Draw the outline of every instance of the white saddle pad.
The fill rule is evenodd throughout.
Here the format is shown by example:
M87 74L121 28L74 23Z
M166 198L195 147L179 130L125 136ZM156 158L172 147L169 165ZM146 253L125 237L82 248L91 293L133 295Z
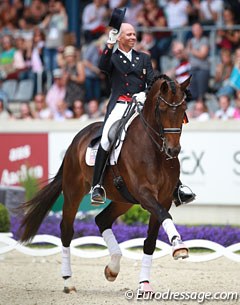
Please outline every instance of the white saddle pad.
M138 115L138 114L139 113L135 112L126 124L121 136L120 142L119 140L118 143L117 147L112 151L110 158L110 164L113 165L117 164L118 158L120 154L121 150L126 134L126 132L128 128L133 121ZM94 147L88 147L86 152L85 159L87 165L90 166L94 166L99 143L96 143Z

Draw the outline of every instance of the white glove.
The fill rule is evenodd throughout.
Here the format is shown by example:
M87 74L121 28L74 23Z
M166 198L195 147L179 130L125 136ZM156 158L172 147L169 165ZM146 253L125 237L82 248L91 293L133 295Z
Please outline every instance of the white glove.
M110 30L107 42L109 44L115 44L117 40L118 36L118 31L117 29L113 29L111 30Z
M146 98L146 94L143 90L142 92L137 93L133 95L133 98L135 98L137 102L144 104L143 103L145 102Z

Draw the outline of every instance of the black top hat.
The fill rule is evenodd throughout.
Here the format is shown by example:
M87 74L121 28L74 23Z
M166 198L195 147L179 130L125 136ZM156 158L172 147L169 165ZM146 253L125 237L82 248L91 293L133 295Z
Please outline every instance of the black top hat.
M112 13L111 20L110 18L109 26L110 26L118 30L118 32L120 28L124 18L126 10L126 8L121 9L119 8L115 8Z

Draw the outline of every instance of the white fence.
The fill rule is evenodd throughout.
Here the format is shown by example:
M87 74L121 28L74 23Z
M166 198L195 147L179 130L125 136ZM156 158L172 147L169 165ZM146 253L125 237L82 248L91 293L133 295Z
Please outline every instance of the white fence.
M240 255L235 253L236 251L240 251L240 243L235 244L228 247L224 247L221 245L211 241L205 240L198 239L194 240L189 240L184 242L190 249L190 257L185 260L189 262L201 262L213 260L223 256L233 261L240 262ZM30 244L45 243L52 244L54 247L46 249L44 248L32 248L22 245L12 238L12 234L0 233L0 255L15 250L30 256L47 256L61 253L62 247L60 238L48 235L36 235ZM81 237L73 240L71 244L71 253L75 256L85 258L100 258L109 255L108 249L94 250L82 250L76 247L82 246L91 245L107 247L102 237L92 236L87 237ZM142 247L143 245L144 238L138 238L123 242L119 244L124 257L136 260L141 260L143 254L138 251L132 251L131 248ZM158 240L156 247L158 251L155 251L153 258L156 259L171 254L172 247L168 244ZM203 248L207 250L211 250L211 253L203 254L191 254L191 248Z

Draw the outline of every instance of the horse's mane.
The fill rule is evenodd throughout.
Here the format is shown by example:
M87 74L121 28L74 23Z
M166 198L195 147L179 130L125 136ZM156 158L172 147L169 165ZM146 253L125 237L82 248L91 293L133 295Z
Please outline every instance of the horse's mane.
M171 78L164 74L158 73L156 73L154 77L149 84L146 91L147 96L148 94L157 80L162 79L167 80L165 81L169 82L171 89L175 95L176 91L176 88L175 83Z

